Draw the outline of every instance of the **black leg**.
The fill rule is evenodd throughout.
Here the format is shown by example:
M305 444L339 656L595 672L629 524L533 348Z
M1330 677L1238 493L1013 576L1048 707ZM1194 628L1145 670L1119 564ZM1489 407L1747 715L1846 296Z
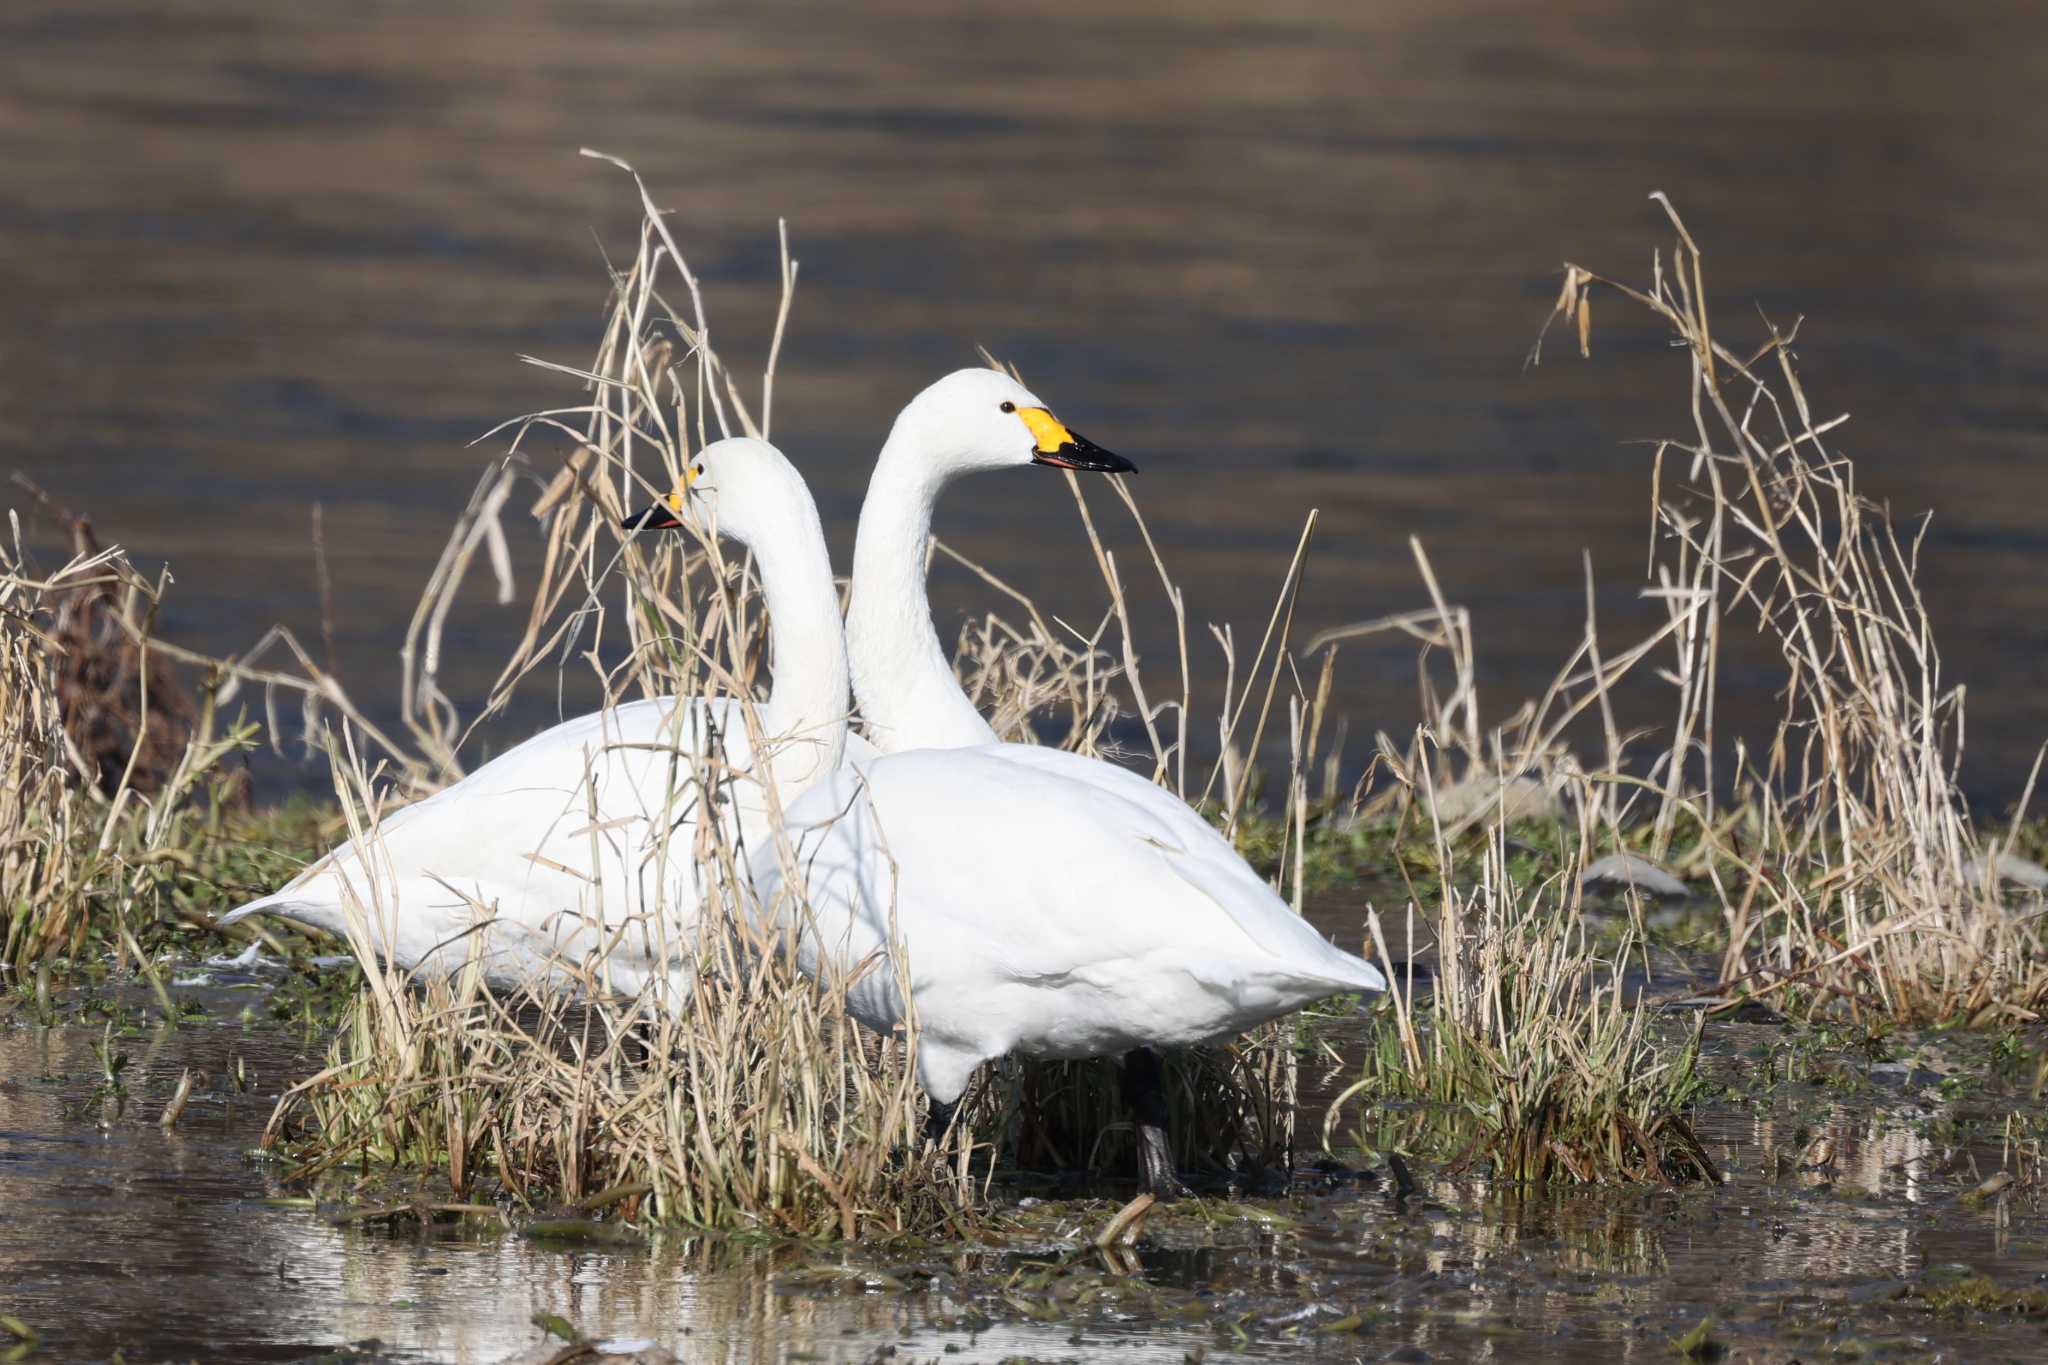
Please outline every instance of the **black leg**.
M924 1131L927 1141L936 1147L941 1143L951 1125L959 1102L945 1103L929 1099Z
M656 1026L651 1020L643 1019L627 1026L620 1035L620 1051L631 1066L650 1067L655 1059Z
M1167 1133L1169 1110L1163 1079L1163 1060L1157 1052L1147 1048L1134 1050L1125 1056L1122 1083L1123 1098L1131 1113L1136 1138L1142 1189L1162 1202L1189 1193L1176 1174Z

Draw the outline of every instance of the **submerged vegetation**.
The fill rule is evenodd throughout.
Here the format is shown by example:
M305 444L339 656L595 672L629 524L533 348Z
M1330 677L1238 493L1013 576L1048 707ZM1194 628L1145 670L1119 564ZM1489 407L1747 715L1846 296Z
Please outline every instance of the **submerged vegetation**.
M1791 328L1737 353L1711 335L1700 254L1673 212L1677 242L1641 290L1569 265L1556 311L1590 353L1592 294L1608 289L1663 320L1686 358L1691 435L1663 442L1648 463L1653 552L1645 592L1666 614L1649 638L1617 648L1588 625L1547 692L1504 717L1481 716L1473 624L1414 545L1428 606L1296 642L1291 633L1314 514L1257 637L1217 629L1224 684L1214 707L1198 705L1185 601L1124 482L1109 484L1147 548L1179 642L1166 684L1139 669L1125 566L1106 548L1082 485L1068 476L1105 584L1101 624L1085 636L975 566L1012 604L961 631L955 669L1003 737L1119 759L1200 806L1300 908L1318 887L1363 877L1376 900L1341 932L1385 967L1395 989L1357 1016L1349 1003L1167 1060L1178 1162L1198 1187L1253 1186L1290 1168L1300 1079L1328 1031L1364 1031L1324 1136L1349 1133L1405 1187L1407 1156L1512 1182L1717 1182L1723 1173L1694 1128L1704 1032L1738 1009L1882 1031L1951 1022L2008 1029L2035 1021L2048 986L2036 888L2023 906L2005 879L2043 842L2022 820L1986 839L1959 794L1963 697L1945 680L1917 582L1919 539L1866 499L1799 382ZM157 959L336 839L373 840L374 812L457 776L467 723L438 683L439 644L465 577L480 557L514 595L502 515L544 441L567 443L532 508L545 540L523 632L480 714L491 715L535 671L587 661L607 699L709 691L755 697L767 663L753 579L709 542L619 540L617 514L673 480L692 449L719 433L768 434L775 396L772 347L754 410L709 341L697 281L643 187L647 214L588 367L550 366L584 385L582 400L508 424L510 449L459 517L408 634L398 736L379 731L289 634L275 631L239 660L200 660L154 637L158 583L97 548L38 578L16 545L0 574L0 891L8 908L4 960L21 992L108 954L146 976L174 1018ZM998 1174L1123 1168L1132 1154L1113 1066L999 1064L976 1085L944 1140L926 1139L913 1030L878 1040L853 1024L842 995L806 980L743 896L714 904L689 1004L673 1011L592 988L576 999L493 994L476 963L430 981L378 966L376 918L366 906L349 935L366 974L321 1070L285 1095L267 1137L314 1186L386 1167L431 1174L459 1201L499 1195L536 1210L566 1205L640 1220L825 1239L944 1233L975 1226ZM1388 631L1418 643L1422 724L1355 755L1327 704L1344 642ZM264 730L277 743L282 698L331 760L340 804L252 816L241 807L232 759ZM1714 729L1721 643L1737 628L1760 631L1785 671L1782 722L1759 744ZM1692 892L1689 932L1719 959L1712 978L1660 999L1650 898ZM1664 688L1672 719L1655 748L1614 721L1621 688ZM741 857L706 824L703 865L729 875ZM224 719L242 697L261 699L266 723ZM785 247L778 348L797 278ZM169 663L202 670L192 692L173 692ZM1211 736L1220 757L1203 772L1191 735ZM601 983L602 961L576 961L563 974ZM1620 903L1595 909L1587 888L1605 879ZM275 948L300 939L255 928Z

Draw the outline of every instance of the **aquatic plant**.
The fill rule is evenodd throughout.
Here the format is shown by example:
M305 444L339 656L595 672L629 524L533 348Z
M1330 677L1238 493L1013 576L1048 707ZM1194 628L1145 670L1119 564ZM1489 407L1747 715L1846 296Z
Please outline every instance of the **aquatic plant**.
M932 1232L955 1226L975 1203L964 1128L935 1144L921 1137L922 1103L914 1082L914 1035L877 1039L856 1025L840 992L811 982L796 969L793 947L758 909L740 898L709 901L697 944L678 948L696 981L686 998L620 997L604 990L604 954L567 961L533 988L502 995L487 988L482 963L491 908L480 906L464 967L422 979L380 962L380 894L372 855L349 917L349 939L367 978L329 1052L328 1065L282 1097L264 1138L295 1159L294 1180L388 1168L439 1173L458 1200L486 1191L528 1206L789 1236L854 1238ZM342 752L336 758L353 837L375 851L375 789L359 761ZM706 862L743 897L734 847L707 821Z
M1715 1168L1689 1127L1689 1109L1705 1086L1696 1068L1702 1020L1696 1016L1677 1039L1625 970L1641 941L1629 927L1610 953L1592 943L1582 905L1582 855L1532 887L1513 876L1504 824L1493 823L1484 837L1477 878L1468 880L1440 820L1435 824L1440 892L1427 933L1435 948L1435 981L1418 983L1414 967L1418 912L1411 902L1405 936L1409 961L1389 970L1389 1003L1378 1012L1359 1079L1331 1106L1324 1139L1352 1112L1362 1148L1427 1147L1453 1170L1484 1162L1499 1179L1516 1182L1717 1179ZM1383 927L1375 915L1372 928L1381 957L1389 960ZM1397 1116L1381 1110L1389 1100L1404 1102Z
M36 573L19 542L0 549L0 864L0 902L6 917L0 963L34 977L45 994L57 967L106 950L137 968L156 986L167 1018L176 1017L153 967L155 952L169 936L208 928L211 908L299 846L301 810L254 817L242 808L240 777L228 761L254 742L255 726L220 714L230 670L210 671L195 703L177 684L165 661L183 653L156 638L153 626L168 579L141 576L119 549L84 548L55 572Z
M57 703L48 645L38 626L47 588L18 571L20 556L11 554L0 577L0 902L8 916L1 960L23 969L76 938L84 906L75 845L78 811L63 750L63 719ZM58 582L82 570L75 563L58 574Z
M1724 925L1722 988L1728 1005L1761 998L1811 1012L1843 1012L1861 1023L2033 1020L2048 988L2038 920L2006 904L1996 870L2013 837L1979 839L1955 778L1962 747L1962 691L1944 686L1932 626L1918 588L1920 540L1858 492L1854 464L1826 442L1844 419L1817 420L1794 363L1794 326L1739 357L1712 338L1699 250L1666 202L1679 241L1642 291L1568 264L1557 310L1590 354L1592 290L1608 287L1663 318L1687 353L1694 438L1660 443L1651 464L1651 596L1665 607L1664 625L1624 651L1602 648L1589 593L1586 635L1543 696L1496 724L1481 723L1470 615L1448 603L1419 543L1414 548L1433 608L1327 633L1310 650L1376 631L1401 629L1422 641L1423 724L1405 747L1379 736L1381 770L1395 779L1355 809L1418 833L1392 840L1398 865L1433 870L1441 977L1424 1006L1402 990L1356 1093L1424 1097L1473 1125L1471 1147L1513 1178L1711 1171L1679 1117L1693 1088L1693 1042L1659 1044L1640 1003L1623 1008L1620 967L1640 943L1635 905L1619 942L1603 955L1588 944L1579 903L1581 880L1596 849L1632 850L1653 878L1669 860L1712 887ZM1784 715L1761 749L1716 734L1713 705L1723 637L1745 619L1774 644L1786 674ZM1663 651L1675 714L1664 744L1639 763L1615 723L1614 691ZM1546 844L1544 879L1525 888L1510 875L1506 830ZM1564 742L1581 715L1598 718L1605 753L1589 761ZM1431 655L1449 659L1449 685L1439 688ZM1476 883L1453 870L1478 853Z
M109 954L149 978L168 1020L178 1016L153 964L160 951L192 933L211 934L213 915L297 864L317 845L320 814L299 801L259 813L248 806L245 773L233 760L267 738L275 746L286 734L278 702L295 697L302 734L310 741L330 716L344 717L359 728L411 791L430 785L430 768L377 729L287 631L273 627L240 657L210 658L165 639L157 628L171 576L140 573L122 548L101 546L86 520L26 485L35 510L62 530L74 553L54 572L38 570L22 543L20 517L10 518L15 541L0 547L0 836L0 901L6 919L0 964L34 976L45 995L55 972ZM251 692L259 694L267 722L259 725L232 707ZM282 669L265 661L276 650L292 658Z

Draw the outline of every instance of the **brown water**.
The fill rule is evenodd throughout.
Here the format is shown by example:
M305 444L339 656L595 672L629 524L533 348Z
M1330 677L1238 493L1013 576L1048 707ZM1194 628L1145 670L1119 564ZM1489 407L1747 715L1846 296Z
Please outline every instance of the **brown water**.
M178 994L203 1012L172 1030L152 1022L144 990L115 992L126 1009L42 1028L21 1001L0 1015L0 1307L41 1334L36 1360L351 1360L542 1361L558 1348L533 1322L548 1313L621 1351L650 1342L691 1361L1182 1360L1673 1360L1668 1343L1708 1314L1742 1360L2037 1358L2048 1342L2042 1315L1934 1313L1901 1292L1945 1266L1969 1265L2011 1292L2048 1280L2048 1230L2029 1184L1979 1206L1961 1196L2004 1163L1998 1127L2008 1113L2040 1132L2042 1108L1931 1042L1895 1040L1902 1060L1880 1064L1770 1024L1716 1023L1707 1033L1713 1069L1741 1090L1702 1109L1699 1131L1730 1179L1721 1189L1518 1192L1420 1163L1421 1192L1398 1202L1379 1178L1303 1173L1287 1199L1185 1203L1147 1229L1135 1265L1111 1272L1086 1253L1086 1241L1116 1201L1041 1208L1004 1245L837 1252L669 1239L646 1248L541 1246L477 1222L431 1228L346 1221L343 1206L303 1207L250 1152L279 1090L315 1065L322 1040L294 1028L293 989L275 968L177 965ZM201 1072L193 1101L173 1133L154 1122L181 1071ZM1309 1071L1307 1092L1326 1095L1353 1071L1346 1025L1328 1035L1347 1058ZM102 1087L102 1051L126 1056L119 1100ZM1826 1169L1796 1169L1817 1135L1835 1146ZM827 1284L818 1270L838 1266L857 1273Z
M1937 517L1924 561L1953 676L1970 684L1973 790L2009 796L2048 727L2048 696L2032 684L2048 618L2042 438L2048 423L2048 217L2047 20L2026 0L1989 0L1960 13L1905 3L1642 5L1623 0L1142 5L1110 0L1033 5L698 3L276 5L253 0L113 4L15 0L0 10L0 454L142 557L177 569L170 628L209 650L238 647L275 619L319 636L308 513L324 504L344 679L380 707L395 695L394 653L413 599L488 451L464 444L500 419L567 398L564 382L516 364L520 351L578 363L590 353L604 279L596 242L627 250L636 207L618 172L574 154L592 144L638 163L696 258L724 352L748 369L765 350L775 275L774 219L787 216L803 271L775 430L818 489L842 566L871 455L896 407L983 342L1014 361L1075 425L1144 465L1140 490L1188 591L1192 621L1262 622L1306 509L1324 511L1300 622L1305 631L1422 603L1405 539L1426 539L1452 597L1474 607L1491 702L1530 695L1559 662L1582 621L1581 547L1591 548L1611 636L1648 620L1636 596L1647 495L1645 438L1685 432L1682 362L1619 304L1601 305L1596 359L1519 368L1567 257L1637 277L1668 232L1646 192L1672 192L1706 251L1725 335L1809 313L1802 357L1818 404L1856 415L1846 436L1867 493ZM1061 481L1020 473L956 490L939 530L1074 620L1093 620L1103 596ZM1349 649L1338 700L1362 727L1404 728L1415 712L1409 651L1391 642ZM450 641L450 690L471 700L511 643L515 619L478 597ZM1760 730L1776 678L1738 659L1725 673L1724 724ZM957 571L938 583L942 616L995 602ZM1130 574L1148 620L1165 621L1144 574ZM1147 656L1169 669L1164 632L1148 627ZM542 687L510 729L547 718Z

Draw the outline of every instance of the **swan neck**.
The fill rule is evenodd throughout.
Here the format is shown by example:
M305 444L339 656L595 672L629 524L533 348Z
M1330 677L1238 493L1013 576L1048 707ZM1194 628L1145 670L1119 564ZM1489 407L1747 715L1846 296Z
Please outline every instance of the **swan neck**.
M877 460L859 522L846 633L854 696L874 745L884 753L907 749L963 747L993 742L997 737L963 692L934 625L926 588L926 569L933 505L950 479L927 438L901 418Z
M801 500L791 499L791 524L753 547L767 611L772 674L769 695L758 713L766 736L775 746L771 761L779 800L785 805L842 762L848 715L849 674L838 597L818 513L806 491Z

